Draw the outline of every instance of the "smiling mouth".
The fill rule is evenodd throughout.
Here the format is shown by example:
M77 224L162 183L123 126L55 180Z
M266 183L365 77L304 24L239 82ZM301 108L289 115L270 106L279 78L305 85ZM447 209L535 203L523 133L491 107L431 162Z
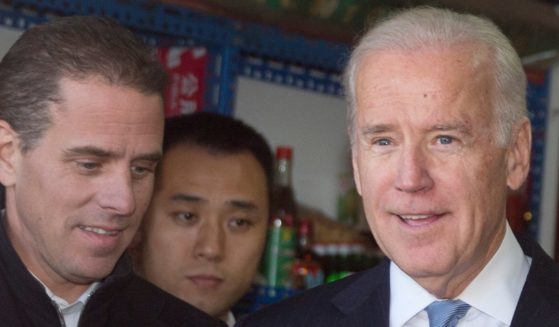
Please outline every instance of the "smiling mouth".
M416 227L425 226L435 222L444 215L442 214L431 213L433 214L397 214L396 216L405 224L412 227Z
M434 215L398 215L401 219L406 220L421 220L426 219L432 217L434 217Z
M91 232L99 235L108 236L114 236L118 235L120 231L118 230L107 230L102 228L89 226L81 225L79 227L82 231Z

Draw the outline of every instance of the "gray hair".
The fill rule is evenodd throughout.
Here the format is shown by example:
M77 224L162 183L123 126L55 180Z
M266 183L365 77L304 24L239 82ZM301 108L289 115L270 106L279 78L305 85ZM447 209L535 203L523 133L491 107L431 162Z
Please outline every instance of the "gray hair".
M511 131L516 122L527 116L526 99L526 77L519 57L508 39L495 24L487 19L468 14L462 14L446 9L441 9L430 7L418 7L397 13L378 23L369 30L361 39L353 51L346 68L344 79L348 109L347 113L349 137L353 145L355 136L354 123L356 108L355 80L359 65L363 57L374 52L386 50L399 50L406 51L433 46L451 46L467 42L485 45L488 49L495 68L495 84L496 88L492 102L498 123L496 136L498 144L505 146L510 140Z

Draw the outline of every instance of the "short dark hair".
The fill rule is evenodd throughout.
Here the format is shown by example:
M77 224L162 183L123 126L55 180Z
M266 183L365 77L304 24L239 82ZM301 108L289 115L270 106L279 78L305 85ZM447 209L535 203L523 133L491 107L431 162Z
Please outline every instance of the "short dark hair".
M91 77L102 77L107 83L132 88L146 95L159 94L162 98L166 82L166 74L156 57L154 51L128 30L109 18L96 16L71 16L57 18L29 29L19 38L0 62L0 119L7 121L18 135L22 143L22 152L32 148L42 136L52 121L48 105L64 100L59 98L59 83L62 78L81 80Z
M266 177L267 185L269 196L272 188L273 168L273 155L267 142L262 135L254 129L243 122L237 119L218 114L206 112L198 112L196 113L174 117L166 119L163 147L164 152L177 145L183 144L192 145L196 145L221 154L235 154L246 151L253 155L263 169Z

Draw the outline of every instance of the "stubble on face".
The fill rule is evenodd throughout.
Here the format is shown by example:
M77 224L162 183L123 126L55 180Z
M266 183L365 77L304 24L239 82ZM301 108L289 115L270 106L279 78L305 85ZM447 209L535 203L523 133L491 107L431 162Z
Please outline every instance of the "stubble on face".
M102 279L108 275L134 235L151 194L155 165L160 155L163 130L163 118L161 98L156 95L145 95L127 87L108 84L100 78L77 80L61 79L61 107L52 107L53 120L45 134L34 148L24 153L20 151L16 160L16 186L7 189L9 201L7 205L8 231L15 249L28 269L57 295L70 300L77 298L91 282Z

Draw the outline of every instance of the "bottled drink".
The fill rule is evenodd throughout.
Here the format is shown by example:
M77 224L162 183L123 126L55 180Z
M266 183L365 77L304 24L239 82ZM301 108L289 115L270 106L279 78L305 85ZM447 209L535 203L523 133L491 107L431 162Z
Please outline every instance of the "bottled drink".
M349 268L350 273L358 272L367 268L366 264L366 260L365 247L363 244L357 243L350 244Z
M327 283L335 281L339 279L340 271L340 262L339 248L338 244L334 243L330 243L325 246L325 251L326 261L328 262L328 266L326 270L326 281Z
M317 258L312 249L313 237L312 222L309 220L301 220L299 224L298 233L297 258L293 265L293 287L299 290L305 290L322 284L324 280L324 272Z
M266 247L263 265L263 273L269 287L293 288L291 271L295 257L297 218L296 205L291 184L292 154L292 148L283 146L279 146L276 151L275 179L271 202L271 212L268 235L268 239Z
M339 269L337 278L340 279L344 278L350 275L355 272L354 268L352 266L351 258L352 260L351 251L352 249L350 244L346 243L341 243L339 246Z

